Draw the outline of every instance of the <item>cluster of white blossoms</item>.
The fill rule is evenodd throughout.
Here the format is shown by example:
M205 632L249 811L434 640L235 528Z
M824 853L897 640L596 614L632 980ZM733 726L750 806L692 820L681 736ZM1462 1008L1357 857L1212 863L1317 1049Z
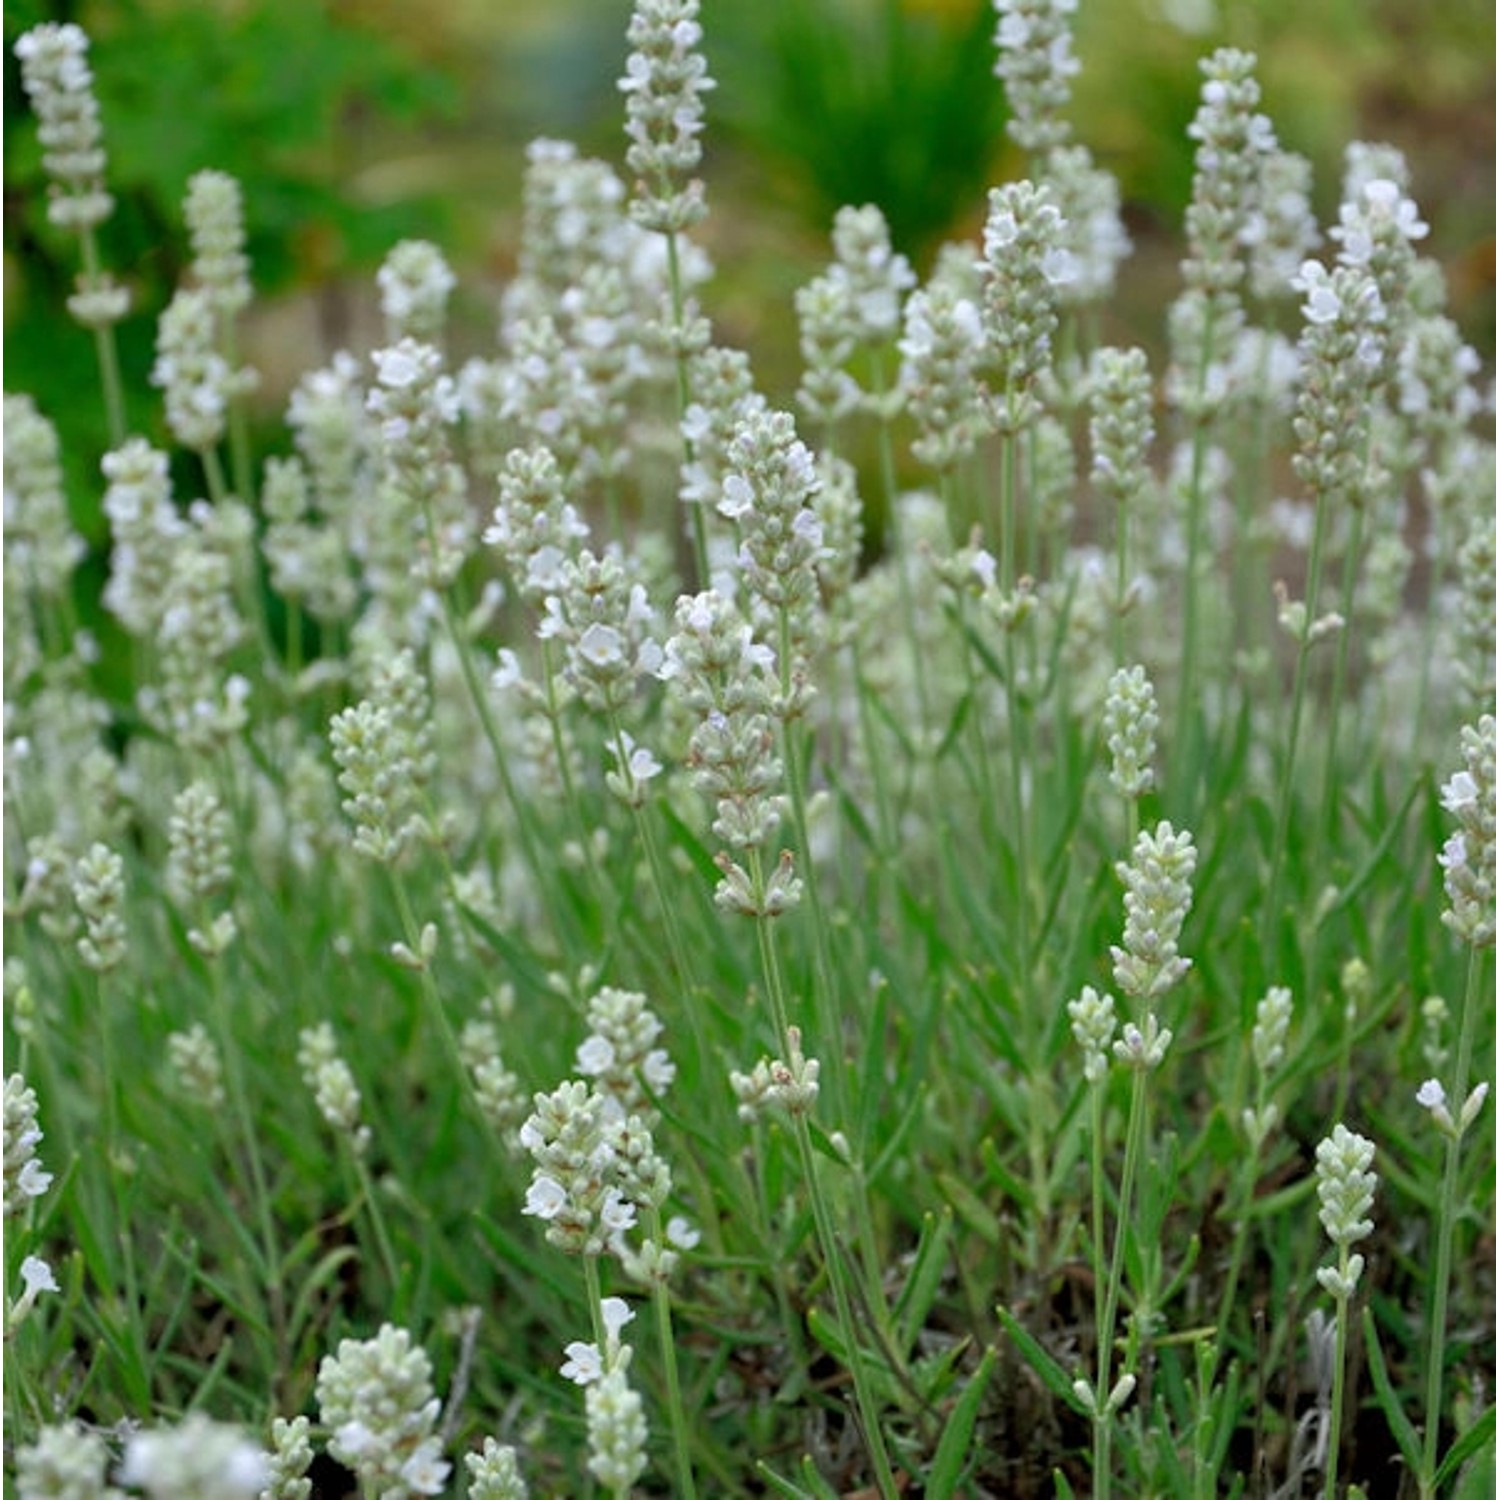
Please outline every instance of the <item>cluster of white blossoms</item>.
M1320 1221L1340 1255L1339 1266L1320 1268L1316 1274L1320 1285L1338 1301L1347 1301L1353 1294L1364 1267L1364 1257L1349 1247L1373 1232L1374 1222L1367 1217L1372 1206L1378 1176L1370 1169L1376 1152L1373 1142L1338 1123L1316 1149L1316 1178Z
M1461 940L1478 948L1495 943L1495 777L1496 749L1494 716L1486 714L1473 726L1464 726L1461 737L1465 767L1449 778L1442 788L1442 806L1460 825L1448 838L1439 857L1448 904L1442 920Z
M335 1355L323 1357L315 1386L321 1421L330 1432L329 1453L354 1471L362 1484L372 1493L403 1495L442 1495L452 1466L442 1457L441 1440L434 1430L441 1404L432 1391L430 1359L406 1329L385 1323L373 1340L342 1339Z

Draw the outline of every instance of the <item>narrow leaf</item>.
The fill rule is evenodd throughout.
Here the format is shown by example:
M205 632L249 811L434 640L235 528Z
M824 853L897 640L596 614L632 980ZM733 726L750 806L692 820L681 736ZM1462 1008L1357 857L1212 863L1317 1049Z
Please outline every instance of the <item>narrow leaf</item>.
M951 1413L940 1441L928 1479L926 1493L928 1500L948 1500L955 1492L971 1449L973 1432L979 1408L996 1362L996 1350L990 1347L985 1352L980 1364Z

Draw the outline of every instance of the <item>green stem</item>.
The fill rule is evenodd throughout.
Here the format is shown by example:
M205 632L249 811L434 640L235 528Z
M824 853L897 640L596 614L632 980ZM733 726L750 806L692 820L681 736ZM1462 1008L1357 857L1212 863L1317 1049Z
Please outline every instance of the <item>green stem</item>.
M549 891L550 885L531 830L529 811L516 786L494 717L480 681L467 643L463 638L448 590L440 590L439 595L446 632L460 665L468 692L488 744L510 809L523 856L539 892ZM556 903L546 900L545 905L554 927L554 935L562 942Z
M1306 616L1298 647L1292 697L1291 716L1277 802L1277 816L1263 912L1262 951L1268 963L1275 967L1275 944L1281 881L1291 818L1297 752L1305 706L1311 645L1309 635L1314 622L1328 522L1328 507L1325 497L1320 494L1317 501L1312 545L1309 555L1303 600Z
M1324 1500L1336 1500L1339 1452L1341 1444L1347 1345L1348 1311L1348 1298L1340 1295L1336 1301L1336 1335L1328 1446L1325 1471ZM1340 1276L1347 1276L1350 1253L1346 1243L1340 1246L1339 1263Z
M1110 1368L1123 1272L1124 1249L1129 1226L1132 1193L1145 1133L1146 1099L1146 1069L1138 1067L1133 1072L1130 1110L1113 1248L1107 1283L1096 1379L1095 1406L1093 1496L1099 1500L1111 1493L1110 1458L1113 1414L1106 1409L1111 1387Z
M1196 760L1194 703L1199 642L1198 603L1198 575L1202 549L1206 500L1203 481L1210 426L1200 407L1194 418L1187 513L1187 557L1184 581L1182 650L1174 741L1174 762L1181 770L1172 780L1185 809L1181 816L1186 821L1193 802ZM1205 307L1197 377L1197 399L1200 404L1205 397L1213 347L1214 301L1210 297Z
M118 449L126 439L126 426L122 382L114 326L110 324L94 328L93 332L100 373L111 449ZM90 227L80 233L80 242L84 270L83 281L90 287L96 285L101 276L100 258L94 229Z
M807 1184L819 1245L835 1304L836 1315L855 1388L858 1408L875 1481L883 1500L895 1500L898 1495L879 1420L879 1412L855 1330L852 1307L836 1230L817 1172L807 1115L801 1108L790 1113L800 1164ZM772 918L762 915L756 921L758 944L770 1007L781 1045L788 1057L792 1052L785 988L771 928ZM763 892L765 882L758 850L746 851L752 886L758 898Z
M1457 1131L1448 1139L1436 1230L1436 1260L1428 1338L1422 1466L1419 1481L1421 1500L1431 1500L1436 1493L1437 1451L1441 1420L1444 1354L1446 1349L1447 1300L1452 1263L1453 1237L1458 1210L1458 1174L1461 1137ZM1478 1012L1483 949L1471 945L1459 1034L1448 1100L1456 1123L1466 1098L1475 1021Z
M392 1244L371 1176L362 1156L350 1142L348 1149L364 1205L367 1209L378 1252L389 1282L393 1299L400 1284L399 1270Z
M683 346L684 302L677 231L669 229L666 233L670 295L673 324L673 340L679 432L690 401L687 353ZM702 502L690 505L692 539L698 588L709 588L710 570L708 557L706 525ZM695 445L684 434L683 439L684 462L690 464L695 460Z
M260 1141L250 1106L241 1064L241 1054L235 1040L222 956L207 959L214 1012L220 1036L230 1103L238 1125L249 1170L249 1184L262 1244L267 1303L274 1338L278 1371L287 1369L289 1354L286 1339L287 1310L279 1276L280 1257L270 1195L260 1151ZM206 901L200 904L199 923L206 932L212 923Z
M1344 624L1338 632L1329 707L1329 721L1325 739L1322 807L1317 825L1311 869L1324 869L1324 853L1329 841L1336 842L1339 795L1338 734L1348 666L1350 638L1354 629L1354 596L1359 566L1365 507L1356 506L1343 567L1340 608Z
M678 1494L686 1500L695 1500L696 1492L689 1449L687 1416L683 1404L672 1327L670 1295L665 1280L653 1279L652 1296L664 1372L678 1481ZM659 1208L649 1207L646 1216L647 1234L659 1244L666 1244Z

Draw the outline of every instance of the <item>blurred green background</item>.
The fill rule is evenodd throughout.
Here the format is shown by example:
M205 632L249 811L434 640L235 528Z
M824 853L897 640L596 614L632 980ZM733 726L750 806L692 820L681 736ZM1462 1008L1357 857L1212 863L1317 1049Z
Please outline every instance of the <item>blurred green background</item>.
M102 231L107 260L134 290L134 313L120 331L134 428L164 439L149 371L155 320L187 258L178 204L189 175L207 165L234 172L245 189L257 294L246 344L264 377L259 400L267 439L293 380L340 345L378 340L372 272L396 239L417 234L439 242L461 276L460 326L475 350L492 338L494 295L515 264L524 144L536 134L567 138L619 165L624 153L618 92L629 0L258 0L106 0L63 5L11 0L5 6L5 324L8 390L28 390L59 424L85 494L94 487L103 437L90 339L61 313L76 249L47 225L38 147L11 46L37 20L78 20L88 31L119 210ZM878 202L921 270L943 237L978 234L986 186L1024 171L1003 133L1004 97L992 74L994 17L988 0L704 0L705 49L719 86L710 97L705 171L712 213L702 233L719 270L704 299L722 340L747 345L771 397L788 402L796 377L796 343L789 333L792 291L827 259L830 218L840 203ZM1075 133L1120 179L1135 249L1104 336L1160 347L1163 308L1174 292L1193 157L1184 131L1196 107L1199 56L1226 42L1258 51L1266 107L1284 144L1314 160L1320 220L1335 213L1343 145L1351 139L1388 140L1405 150L1458 321L1489 364L1494 350L1494 7L1485 0L1318 0L1081 0L1076 31ZM79 517L97 540L97 517Z

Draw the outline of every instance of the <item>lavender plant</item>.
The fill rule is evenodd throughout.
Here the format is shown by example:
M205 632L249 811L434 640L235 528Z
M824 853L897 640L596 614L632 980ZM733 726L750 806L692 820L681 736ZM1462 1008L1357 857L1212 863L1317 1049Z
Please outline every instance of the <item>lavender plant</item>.
M1131 268L1119 185L1072 120L1072 4L1000 0L996 67L1027 176L997 184L919 282L877 205L848 205L765 321L796 344L789 366L733 346L744 315L707 260L740 252L706 210L709 21L691 0L639 0L621 49L627 143L618 166L545 139L526 155L517 256L488 333L459 316L483 288L430 241L394 243L368 294L380 346L324 350L302 378L259 390L245 360L260 318L245 245L259 206L211 162L188 182L183 284L156 317L156 361L125 409L110 330L127 308L94 240L112 205L84 32L44 25L17 45L62 228L78 236L85 271L69 307L97 338L110 449L75 455L30 396L5 396L6 1470L19 1497L194 1494L305 1500L331 1483L373 1496L574 1494L1274 1494L1380 1484L1399 1466L1423 1496L1479 1492L1493 1459L1493 1342L1493 1292L1475 1253L1493 1240L1494 582L1492 363L1450 320L1406 160L1378 143L1351 148L1335 223L1317 223L1311 166L1276 140L1251 54L1220 49L1204 64L1180 293L1166 311L1165 361L1114 344L1106 302Z

